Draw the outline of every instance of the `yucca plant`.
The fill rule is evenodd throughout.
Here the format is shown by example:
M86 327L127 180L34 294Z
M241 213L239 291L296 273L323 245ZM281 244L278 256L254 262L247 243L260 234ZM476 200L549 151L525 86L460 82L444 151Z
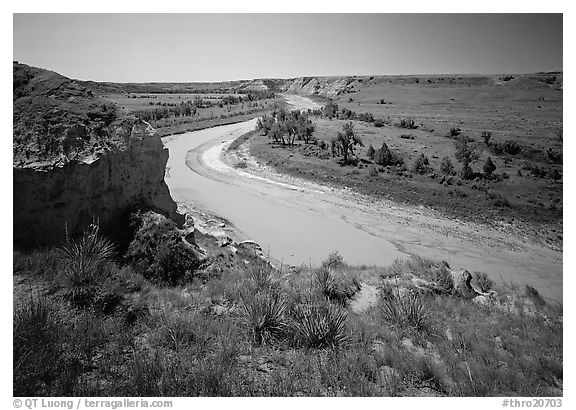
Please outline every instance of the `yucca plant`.
M274 272L269 266L254 266L249 269L249 278L253 287L254 292L264 291L270 289L280 289L280 284L279 279Z
M92 223L87 231L83 233L82 237L78 240L71 239L67 233L65 244L60 248L58 248L59 258L63 266L62 273L67 298L78 305L85 306L90 303L94 295L96 289L102 282L105 276L102 267L103 263L113 260L115 247L110 241L99 234L99 225L96 223Z
M315 273L317 282L319 289L324 296L329 298L334 292L336 288L336 282L335 278L330 269L324 267L319 269Z
M322 295L329 300L344 305L361 289L361 285L357 278L344 278L340 273L337 277L330 268L322 267L315 271L317 285Z
M380 310L385 320L390 323L401 328L411 328L419 332L424 331L428 325L429 313L427 307L422 301L419 295L413 292L409 292L402 296L396 286L396 292L389 292L385 295L381 297Z
M348 341L349 337L347 329L347 316L346 311L342 307L327 303L317 303L310 302L296 306L293 313L295 321L293 325L302 343L306 346L312 348L329 348L343 345Z
M273 340L282 337L288 329L288 323L286 317L286 313L288 305L286 298L279 292L271 290L267 290L251 294L246 293L242 297L242 306L246 316L247 321L251 329L253 341L256 345L268 344Z

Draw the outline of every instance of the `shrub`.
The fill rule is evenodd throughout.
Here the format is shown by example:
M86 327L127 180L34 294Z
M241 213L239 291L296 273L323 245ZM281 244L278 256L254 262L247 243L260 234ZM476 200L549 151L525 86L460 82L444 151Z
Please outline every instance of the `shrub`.
M341 274L337 275L327 268L323 267L315 271L315 273L317 286L323 296L330 301L345 305L361 288L359 281L354 277L350 279L346 278Z
M546 152L547 158L549 162L556 164L561 164L562 162L562 156L561 152L556 151L551 148L548 148Z
M502 148L504 152L509 153L507 154L515 155L521 152L522 148L520 144L515 141L509 140L508 140L503 144Z
M447 135L449 137L455 137L459 136L462 132L461 129L455 126L454 126L452 127L451 127Z
M377 177L379 175L377 170L376 167L372 166L373 167L370 167L368 175L371 177Z
M446 156L442 158L440 169L443 174L448 175L453 175L455 174L454 167L452 163L452 162L448 156Z
M373 115L369 113L361 113L357 115L357 119L360 121L371 123L375 121Z
M429 165L429 161L428 157L421 153L413 164L412 171L418 174L423 174L427 173L430 169Z
M409 118L404 118L406 119L401 119L399 126L401 128L411 129L415 129L418 127L415 123L413 119Z
M367 150L366 155L369 159L373 160L376 152L372 145L369 145L368 149Z
M184 242L174 222L160 215L150 212L137 215L135 219L140 225L126 253L126 257L136 272L141 274L146 278L154 282L175 285L182 283L190 278L201 264L198 257L190 245Z
M490 140L492 136L492 133L488 131L483 131L481 135L481 136L484 141L485 145L489 146L490 144Z
M527 297L534 301L534 303L538 306L542 306L546 303L542 297L537 289L529 285L526 285L525 289L525 293Z
M454 145L456 150L455 154L455 158L464 165L468 165L472 162L476 161L478 158L478 154L476 150L469 144L471 142L469 138L461 137L454 141Z
M323 268L330 269L334 269L345 266L344 260L343 258L338 251L336 251L330 254L329 254L327 258L323 260L321 265Z
M293 312L295 329L301 344L307 347L314 348L330 348L344 345L349 340L347 320L347 315L345 309L328 303L316 303L308 302L308 303L297 305Z
M489 178L496 169L496 167L492 161L490 157L488 157L485 163L483 168L484 174Z
M469 165L470 164L464 164L460 172L460 177L464 180L469 180L474 179L476 175L475 173Z
M378 165L382 166L395 165L402 165L403 161L398 155L390 150L385 142L383 142L382 147L375 152L375 157L374 162Z
M84 232L80 240L74 240L67 237L64 245L58 250L62 266L61 274L64 283L65 295L69 300L78 305L84 307L88 306L92 302L97 290L108 276L104 264L111 261L114 255L114 245L99 234L99 228L98 224L94 223L90 225L89 230Z
M373 124L374 126L379 128L384 126L385 125L385 121L381 118L379 118L375 120Z
M554 169L550 172L549 177L556 181L562 179L562 175L558 169Z
M486 293L493 289L494 283L488 276L486 273L482 272L474 272L474 278L479 287L480 290L484 293Z

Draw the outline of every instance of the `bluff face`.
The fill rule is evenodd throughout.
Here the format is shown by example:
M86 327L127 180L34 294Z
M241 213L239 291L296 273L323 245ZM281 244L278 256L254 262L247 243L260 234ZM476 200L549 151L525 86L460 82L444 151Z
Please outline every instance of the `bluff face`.
M139 208L152 209L182 224L183 216L178 214L164 179L165 168L169 153L151 126L105 101L77 82L52 72L14 63L14 101L13 170L14 242L24 244L57 244L65 238L66 229L71 236L82 232L94 219L98 219L103 229L111 232L125 224L128 211Z

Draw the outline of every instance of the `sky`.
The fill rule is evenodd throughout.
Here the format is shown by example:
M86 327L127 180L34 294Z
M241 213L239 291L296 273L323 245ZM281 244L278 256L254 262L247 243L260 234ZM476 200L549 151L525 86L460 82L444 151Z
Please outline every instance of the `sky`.
M13 59L23 63L52 70L75 79L118 82L178 82L217 81L262 78L289 78L302 76L432 74L497 74L563 70L563 14L374 14L13 14Z

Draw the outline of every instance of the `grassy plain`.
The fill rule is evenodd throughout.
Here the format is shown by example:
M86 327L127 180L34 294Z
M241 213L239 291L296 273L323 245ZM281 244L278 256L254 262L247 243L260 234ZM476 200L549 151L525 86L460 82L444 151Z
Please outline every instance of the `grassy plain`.
M435 79L408 77L400 84L385 77L357 78L342 92L334 98L340 110L347 109L359 114L368 113L384 122L380 128L369 122L353 120L356 131L364 143L364 147L356 147L357 165L342 165L340 159L332 157L329 148L325 150L301 143L291 149L273 144L263 135L251 140L251 152L256 158L280 171L325 183L352 187L363 193L437 209L452 217L492 224L506 224L554 248L561 248L563 195L562 170L562 88L558 83L548 84L537 78L520 77L507 81L491 82L480 77L460 77ZM468 136L479 155L470 165L475 172L482 174L485 162L490 157L500 178L464 180L457 175L442 175L441 164L444 157L449 157L457 173L462 166L455 158L455 136L448 136L451 128L459 128L462 136ZM404 167L380 167L367 157L367 147L371 144L376 151L384 143L404 160ZM312 116L316 126L315 136L328 144L347 120ZM412 172L414 163L422 153L429 159L430 171L423 174ZM499 151L493 147L503 146L508 140L520 145L520 152L513 154ZM399 128L398 123L405 118L414 119L417 129ZM490 145L486 145L481 134L486 131L491 133Z

